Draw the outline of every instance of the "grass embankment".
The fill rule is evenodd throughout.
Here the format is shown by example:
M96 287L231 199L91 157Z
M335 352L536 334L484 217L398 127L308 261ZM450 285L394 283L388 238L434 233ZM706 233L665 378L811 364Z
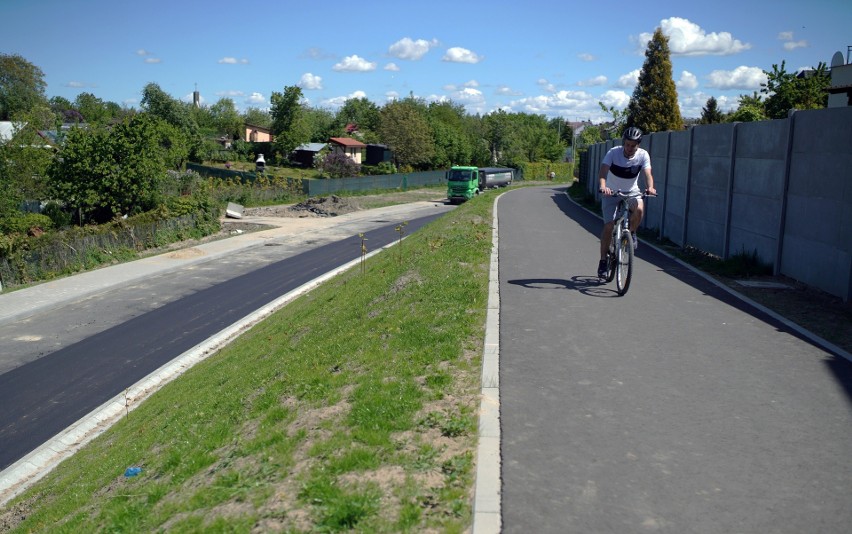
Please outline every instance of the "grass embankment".
M364 273L359 267L339 276L287 306L218 353L162 389L109 430L4 508L4 523L21 531L82 532L107 531L135 532L262 531L308 532L354 529L372 532L423 531L460 532L470 526L476 439L479 376L487 298L493 194L478 197L368 261ZM130 465L142 467L141 475L128 478L123 474Z

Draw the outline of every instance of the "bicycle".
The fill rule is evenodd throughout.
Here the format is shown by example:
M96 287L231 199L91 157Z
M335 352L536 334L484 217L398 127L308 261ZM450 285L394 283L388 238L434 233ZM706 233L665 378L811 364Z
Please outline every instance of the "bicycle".
M607 272L604 279L608 283L615 279L618 296L623 296L629 288L632 277L633 263L635 251L633 238L629 229L629 199L634 197L649 198L648 192L643 192L639 195L624 193L619 190L612 195L620 198L616 211L616 217L614 222L612 236L606 258L607 264Z

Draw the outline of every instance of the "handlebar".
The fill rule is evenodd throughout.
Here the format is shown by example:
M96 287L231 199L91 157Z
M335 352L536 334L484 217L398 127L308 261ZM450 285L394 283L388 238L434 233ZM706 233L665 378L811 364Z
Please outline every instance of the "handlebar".
M641 191L639 195L632 194L628 192L626 193L619 189L620 190L613 191L612 195L607 195L603 193L604 196L616 196L624 198L639 197L644 198L651 197L655 197L659 195L654 194L652 195L647 192L647 190Z

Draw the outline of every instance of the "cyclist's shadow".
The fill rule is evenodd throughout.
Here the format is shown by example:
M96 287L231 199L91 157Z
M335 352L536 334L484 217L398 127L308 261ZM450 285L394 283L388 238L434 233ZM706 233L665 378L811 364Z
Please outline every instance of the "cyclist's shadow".
M604 298L617 297L619 293L613 288L609 287L599 278L595 276L581 275L577 275L568 280L553 278L541 278L508 280L507 283L528 288L549 290L558 289L556 290L564 289L577 291L585 295Z

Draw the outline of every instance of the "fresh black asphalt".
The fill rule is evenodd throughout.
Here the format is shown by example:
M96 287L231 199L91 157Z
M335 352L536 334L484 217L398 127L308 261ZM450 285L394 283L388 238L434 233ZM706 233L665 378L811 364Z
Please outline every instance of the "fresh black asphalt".
M0 469L4 469L103 403L172 359L259 308L311 280L358 257L362 240L356 236L322 246L228 279L227 273L220 274L224 281L205 287L17 367L0 375ZM393 224L365 233L370 250L375 250L400 237ZM438 215L410 220L405 231L411 234ZM151 292L170 290L163 279Z
M502 523L504 533L591 533L670 532L674 533L849 532L852 521L852 374L849 363L799 338L788 329L650 247L640 244L632 285L625 297L618 297L613 283L603 285L595 278L601 220L569 201L562 190L547 187L512 190L499 199L500 387L502 451Z

